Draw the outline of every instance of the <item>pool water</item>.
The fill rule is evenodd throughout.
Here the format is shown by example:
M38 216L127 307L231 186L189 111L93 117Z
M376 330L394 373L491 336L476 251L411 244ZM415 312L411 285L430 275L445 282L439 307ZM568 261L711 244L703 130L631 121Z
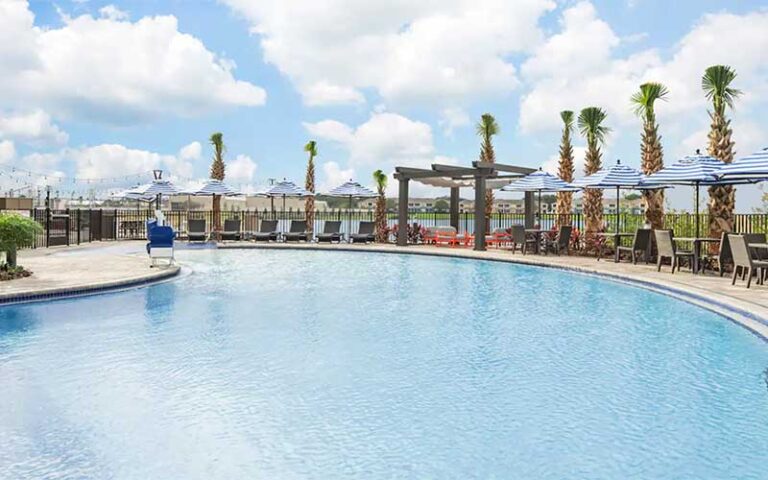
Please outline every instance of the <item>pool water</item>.
M193 273L167 283L125 292L61 301L0 308L0 478L187 479L405 478L646 479L768 479L768 344L746 330L717 315L666 296L596 278L548 269L469 260L347 252L235 251L180 251Z

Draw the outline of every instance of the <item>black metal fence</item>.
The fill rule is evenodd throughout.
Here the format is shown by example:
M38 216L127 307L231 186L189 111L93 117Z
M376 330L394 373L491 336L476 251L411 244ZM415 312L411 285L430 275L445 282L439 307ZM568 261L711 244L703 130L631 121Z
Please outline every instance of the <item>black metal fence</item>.
M112 240L138 240L146 238L146 221L154 217L154 211L146 209L79 209L57 210L35 209L29 214L43 227L43 231L29 247L35 248L78 244L95 241ZM267 210L221 211L221 223L228 219L239 219L242 232L257 231L262 220L277 220L279 230L288 231L291 220L305 220L305 213L300 210L274 211ZM315 211L314 232L322 231L324 221L342 221L342 233L356 233L360 221L374 221L373 210L340 210ZM209 230L213 224L213 212L196 210L172 210L163 212L167 221L182 238L186 236L189 219L204 219ZM735 219L735 231L745 233L768 233L768 214L736 214ZM631 232L644 224L644 217L638 214L622 213L618 214L604 214L603 218L608 231L614 231L617 222L620 231ZM665 227L673 230L677 236L695 236L695 214L665 214ZM408 221L425 227L450 225L450 215L445 212L431 212L411 211ZM524 215L520 213L494 213L491 219L490 228L505 228L524 223ZM474 233L474 212L464 212L459 214L459 230ZM543 214L537 221L541 228L548 229L560 223L561 217L556 214ZM582 214L570 214L570 222L576 229L584 230L584 218ZM708 216L702 213L699 217L702 235L708 231ZM388 213L388 223L391 228L397 223L397 212L391 209Z

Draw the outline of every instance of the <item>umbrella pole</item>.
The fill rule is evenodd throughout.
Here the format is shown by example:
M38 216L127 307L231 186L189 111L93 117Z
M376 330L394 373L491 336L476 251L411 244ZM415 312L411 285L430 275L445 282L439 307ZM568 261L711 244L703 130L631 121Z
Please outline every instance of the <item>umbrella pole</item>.
M617 235L617 239L618 238L620 218L621 213L620 210L620 187L616 187L617 202L616 213L617 213L616 218L616 222L615 231Z
M538 217L539 229L542 229L543 227L541 216L541 206L542 208L541 201L541 190L539 190L538 193Z
M695 222L696 238L698 238L700 233L699 214L699 184L700 183L696 182L695 187Z
M351 216L352 202L353 198L351 194L349 197L348 220L348 226L349 230L348 231L351 236L351 229L352 221Z

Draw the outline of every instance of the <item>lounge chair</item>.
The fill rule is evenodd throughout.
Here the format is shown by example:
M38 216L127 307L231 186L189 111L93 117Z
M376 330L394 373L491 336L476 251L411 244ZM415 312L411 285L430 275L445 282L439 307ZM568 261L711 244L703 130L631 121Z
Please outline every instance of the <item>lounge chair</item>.
M157 259L163 259L167 261L167 266L173 265L174 261L174 240L176 235L171 226L159 226L157 220L147 220L147 237L148 241L146 248L151 260L151 267L157 266Z
M188 234L187 232L188 241L193 242L204 242L208 239L208 234L206 230L206 221L203 219L189 219L188 222Z
M515 250L519 248L522 253L527 254L529 246L533 248L534 252L536 251L536 238L528 236L523 225L513 225L511 228L511 250L514 254Z
M757 276L759 284L763 284L763 280L768 269L768 261L754 259L748 246L749 242L746 235L739 235L729 234L728 239L730 246L734 264L732 281L733 286L740 271L742 280L746 278L747 282L746 287L750 287L753 274L757 268L758 275Z
M375 223L368 221L361 221L359 224L359 228L357 233L350 235L350 239L352 243L361 242L366 243L375 241Z
M226 219L224 222L224 230L221 234L221 239L226 240L239 241L241 238L241 234L240 227L241 223L240 219Z
M278 229L278 220L262 220L260 224L260 228L258 232L254 232L251 238L255 241L278 241L280 237L280 233Z
M572 226L568 225L561 225L556 236L553 240L546 240L544 246L545 252L553 251L555 254L560 255L563 251L568 255L570 255L570 241L572 230Z
M493 245L500 249L503 244L511 243L512 238L509 232L504 228L494 228L489 235L486 235L486 244L490 246Z
M661 271L661 266L664 258L669 258L672 268L672 272L674 275L675 269L680 270L680 260L686 258L691 268L691 272L693 272L694 255L694 251L683 251L676 249L674 244L671 230L654 230L655 239L658 251L657 267L657 271Z
M324 224L324 228L322 233L319 233L315 236L318 242L338 242L340 243L343 239L345 235L340 232L341 226L341 221L326 221Z
M439 245L443 244L451 246L465 245L469 243L470 237L465 234L459 234L455 228L451 226L437 226L426 228L424 236L424 243Z
M646 264L649 262L649 258L651 237L651 230L640 228L635 232L631 246L617 246L619 261L621 258L621 252L629 253L633 264L637 264L638 253L640 253Z
M286 232L283 237L284 237L284 241L308 241L309 237L309 233L307 230L307 222L304 220L292 220L290 224L289 232Z

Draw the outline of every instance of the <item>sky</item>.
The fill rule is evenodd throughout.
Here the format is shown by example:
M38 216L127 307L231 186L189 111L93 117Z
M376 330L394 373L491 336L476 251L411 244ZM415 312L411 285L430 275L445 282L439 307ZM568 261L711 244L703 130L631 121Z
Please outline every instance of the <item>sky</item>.
M212 132L222 131L227 148L227 182L246 191L256 191L273 179L303 182L307 158L302 146L310 139L318 141L317 188L321 192L351 178L370 185L373 170L392 172L397 165L423 167L435 163L468 164L479 156L479 140L473 127L483 112L494 114L502 130L494 142L498 162L556 170L561 110L600 106L608 112L607 125L612 129L604 148L603 165L617 161L639 167L640 124L628 99L643 81L660 81L670 88L669 100L656 106L667 163L706 146L709 119L700 81L706 66L723 63L738 71L735 86L744 92L730 113L738 157L768 146L768 8L761 1L553 0L325 0L168 0L164 1L34 0L0 0L0 189L22 192L49 185L62 196L98 195L146 181L154 168L182 184L207 177L212 151L207 139ZM761 205L759 187L738 187L737 211L747 212ZM691 208L692 192L685 186L668 193L672 209ZM576 136L577 174L583 169L584 140ZM412 195L441 195L444 190L414 186Z

